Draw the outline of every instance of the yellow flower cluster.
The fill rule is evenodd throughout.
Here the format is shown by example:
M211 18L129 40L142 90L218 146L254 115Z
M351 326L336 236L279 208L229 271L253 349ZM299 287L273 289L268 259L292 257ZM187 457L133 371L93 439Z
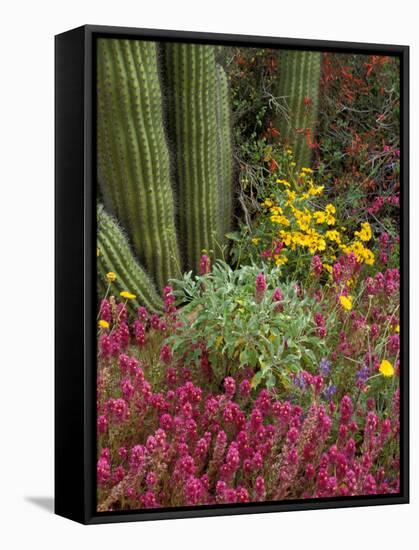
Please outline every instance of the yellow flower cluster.
M289 226L290 222L287 217L283 215L283 211L281 207L277 206L272 206L270 209L271 216L270 217L271 221L285 226Z
M314 254L318 251L324 251L326 248L326 242L324 238L312 228L308 228L306 232L296 231L292 231L288 232L283 230L279 231L279 236L283 243L292 250L295 251L299 247L308 248L311 254Z
M318 211L314 212L313 216L316 221L317 224L321 224L334 225L336 221L334 215L336 212L336 208L331 204L326 205L326 206L324 211Z
M274 226L279 226L276 235L285 244L281 252L274 255L273 259L276 265L282 265L288 262L287 251L294 251L299 248L308 250L312 254L326 252L322 257L324 269L330 273L332 272L331 264L336 258L339 253L353 253L359 262L369 265L373 265L375 260L374 254L365 245L372 237L372 231L370 225L366 222L362 223L360 230L354 232L354 238L351 242L345 234L345 227L336 227L336 208L332 203L328 203L323 209L315 208L312 202L312 198L323 194L324 186L315 185L311 176L313 171L309 168L302 167L297 178L290 175L290 181L283 179L276 180L279 189L261 203L269 212L269 218ZM252 241L254 245L259 245L260 237L254 237Z
M355 236L359 237L362 241L367 242L372 238L372 231L369 222L365 222L361 224L361 230L359 231L355 231Z
M352 244L348 245L343 245L345 244L340 245L341 250L345 253L350 253L352 252L360 263L364 263L368 265L374 265L375 261L375 257L373 252L367 248L359 241L355 240Z

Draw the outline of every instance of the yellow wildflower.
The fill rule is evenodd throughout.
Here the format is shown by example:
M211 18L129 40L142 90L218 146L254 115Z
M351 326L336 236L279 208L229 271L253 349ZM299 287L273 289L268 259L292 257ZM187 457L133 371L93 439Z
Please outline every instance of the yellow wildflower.
M291 162L290 165L291 167L295 167L296 165L296 163L295 162Z
M400 326L401 325L397 324L394 330L395 333L400 333Z
M355 231L355 235L359 237L362 241L366 242L370 240L372 237L372 231L369 222L365 222L361 224L361 230L359 231Z
M313 172L313 170L307 167L302 167L301 170L302 173L312 174Z
M345 310L350 311L352 308L352 296L347 296L341 295L339 299L340 303Z
M338 244L342 243L341 242L341 238L339 232L336 230L327 230L325 234L326 238L333 242L335 242Z
M307 231L309 228L312 217L309 211L306 209L303 211L294 208L293 211L297 224L302 231Z
M328 264L323 263L323 268L328 272L331 274L333 270L332 266Z
M313 218L314 218L317 224L322 224L324 223L326 219L326 215L324 212L320 211L315 211L313 214Z
M100 319L102 320L99 320L98 324L99 328L107 329L109 328L109 324L106 320Z
M285 264L289 261L288 260L287 256L281 255L274 255L274 259L275 263L276 266L280 266Z
M270 219L273 223L277 223L282 225L289 226L290 224L289 220L284 216L282 215L272 215L270 218Z
M260 242L260 238L258 237L254 237L254 239L253 237L251 241L252 243L252 244L256 245Z
M122 291L121 293L120 291L120 296L127 299L131 299L132 300L136 298L136 295L133 294L127 291Z
M282 184L287 187L290 187L290 183L286 180L282 179L278 179L277 178L276 183Z
M270 198L266 198L262 204L262 206L264 206L268 208L272 207L274 203L273 202Z
M286 204L288 207L296 198L296 193L293 191L288 190L290 189L285 189L285 191L288 197L288 200Z
M373 252L368 249L364 249L364 253L363 257L364 261L367 265L374 265L375 261L375 257Z
M107 278L108 282L112 282L116 280L117 277L115 273L111 271L106 274L106 280Z
M291 244L292 240L291 234L290 233L283 230L279 231L279 233L281 240L285 246L289 246Z
M308 190L308 194L311 196L321 195L324 189L324 186L316 186L310 185L309 189Z
M333 204L329 204L327 205L326 206L325 211L326 217L325 215L325 220L328 225L334 225L336 220L335 221L335 217L332 215L336 213L336 209Z
M393 376L395 371L393 366L388 360L384 359L385 360L382 360L379 368L379 372L385 377L391 377Z

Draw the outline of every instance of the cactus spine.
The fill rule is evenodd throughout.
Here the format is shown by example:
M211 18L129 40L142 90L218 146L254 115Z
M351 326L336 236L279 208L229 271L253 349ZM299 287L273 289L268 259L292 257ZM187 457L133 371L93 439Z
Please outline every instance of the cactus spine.
M277 124L282 137L293 150L294 158L298 168L310 165L312 153L310 146L317 120L318 108L321 61L321 52L285 50L279 53L279 68L280 72L278 90L278 97L285 98L289 109L288 117L282 115Z
M175 224L174 203L169 171L169 154L163 124L161 87L158 74L156 45L152 42L132 40L110 39L98 39L97 70L97 142L98 178L105 206L124 226L138 258L162 289L169 279L179 274L179 252Z
M185 253L185 260L187 268L197 270L202 250L213 250L215 256L219 256L221 252L220 247L231 216L231 188L232 184L231 159L226 158L231 151L227 88L227 83L221 67L217 66L213 47L203 45L167 44L165 49L168 89L169 114L173 128L173 137L175 144L176 186L179 202L179 233Z
M149 311L159 313L163 311L163 303L149 277L136 261L129 246L127 239L114 218L107 213L101 205L97 207L97 240L98 254L97 263L98 279L102 282L106 281L106 273L113 271L117 277L113 284L119 292L128 291L136 295L136 299L128 302L130 306L136 308L141 304L145 306ZM98 288L103 288L100 282Z

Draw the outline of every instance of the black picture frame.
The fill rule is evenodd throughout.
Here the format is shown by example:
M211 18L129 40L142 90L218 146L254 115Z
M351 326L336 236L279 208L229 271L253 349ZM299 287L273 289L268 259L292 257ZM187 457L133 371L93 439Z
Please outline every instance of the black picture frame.
M55 36L55 339L55 514L86 524L225 515L408 503L409 499L409 46L404 46L190 32L86 25ZM147 40L285 48L398 56L400 60L401 80L401 370L401 405L400 493L396 495L365 496L273 502L98 513L95 506L96 484L96 458L95 377L96 373L95 310L96 305L95 266L96 251L95 168L95 40L99 37L129 37Z

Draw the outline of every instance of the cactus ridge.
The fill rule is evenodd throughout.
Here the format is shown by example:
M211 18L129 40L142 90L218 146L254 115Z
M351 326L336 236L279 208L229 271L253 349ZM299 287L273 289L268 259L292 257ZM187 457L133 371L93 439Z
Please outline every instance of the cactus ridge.
M281 116L277 124L283 138L292 149L297 167L308 166L311 160L311 153L306 134L306 130L314 133L318 112L319 89L321 62L321 52L285 50L279 53L280 67L280 73L277 96L286 98L289 110L289 118ZM305 99L310 98L310 104L306 105Z
M126 290L136 295L136 299L129 302L130 307L135 310L141 305L145 306L152 312L159 313L163 311L163 303L147 273L137 262L131 250L127 239L115 219L105 211L100 204L97 208L97 244L100 254L97 261L98 280L105 281L106 273L113 270L117 277L114 283L119 292Z
M166 284L168 279L178 274L179 254L175 222L174 203L169 170L169 153L163 126L162 99L157 63L156 43L144 41L113 39L98 39L98 102L98 133L97 137L98 179L107 209L118 218L126 229L139 260L154 277L160 289Z
M180 44L167 44L165 48L170 122L174 128L176 185L179 201L179 231L181 242L185 251L185 266L197 270L203 249L214 251L215 256L219 256L221 243L231 218L231 188L232 184L231 153L230 123L227 82L222 67L216 63L215 50L212 46Z

